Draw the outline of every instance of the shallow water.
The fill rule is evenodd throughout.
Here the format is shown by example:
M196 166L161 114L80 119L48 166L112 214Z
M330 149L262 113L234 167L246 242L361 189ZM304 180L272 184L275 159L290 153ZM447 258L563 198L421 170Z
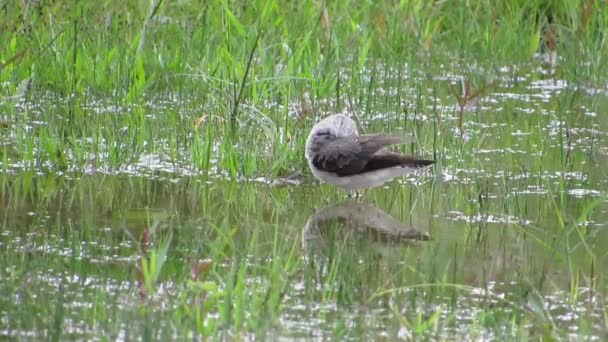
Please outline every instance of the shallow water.
M170 155L170 135L162 126L163 111L180 111L165 100L150 104L157 113L146 118L160 127L155 152L143 151L118 166L103 159L111 154L111 143L80 136L81 144L99 144L99 153L84 167L76 164L76 153L66 152L68 164L64 170L18 158L11 150L19 139L16 121L3 137L5 148L3 163L0 250L0 336L28 339L60 336L78 339L180 338L204 334L204 325L215 335L243 337L377 339L406 339L422 336L436 340L552 335L576 339L600 340L606 337L607 296L606 273L608 234L606 121L602 112L608 102L605 90L590 90L558 80L520 77L515 84L506 76L467 112L462 139L457 128L457 109L449 95L433 97L431 91L411 89L427 104L428 114L377 105L368 114L356 113L369 131L401 128L415 132L418 139L410 148L422 155L436 155L438 165L420 177L401 179L366 193L350 215L342 206L341 216L320 219L314 215L335 213L346 196L305 176L279 186L266 173L234 175L223 169L220 155L211 158L208 170L189 163L184 154ZM215 304L207 296L206 318L200 318L201 293L192 290L191 273L208 262L214 263L198 280L213 284L222 294ZM147 289L142 276L142 261L160 248L162 241L169 241L167 256L157 282ZM28 130L45 126L56 100L42 96L20 105L29 111ZM402 224L402 233L413 229L430 237L429 241L412 241L377 232L378 219L368 220L371 216ZM118 115L131 112L110 101L88 101L96 115ZM385 98L395 95L388 70L376 93ZM219 141L211 149L219 152Z

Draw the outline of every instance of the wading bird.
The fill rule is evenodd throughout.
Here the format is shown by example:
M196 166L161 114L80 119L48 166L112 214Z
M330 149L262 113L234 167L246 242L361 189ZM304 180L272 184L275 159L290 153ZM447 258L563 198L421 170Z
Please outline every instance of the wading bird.
M359 135L355 122L344 114L335 114L324 119L314 125L306 141L305 156L313 175L324 182L343 188L351 195L361 189L377 187L396 177L403 176L433 164L434 160L426 160L404 155L386 150L386 146L406 143L403 139L399 137L381 134L369 134Z

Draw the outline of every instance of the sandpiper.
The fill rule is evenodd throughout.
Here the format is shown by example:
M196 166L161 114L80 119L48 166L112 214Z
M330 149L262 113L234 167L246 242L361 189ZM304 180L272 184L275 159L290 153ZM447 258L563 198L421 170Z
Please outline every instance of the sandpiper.
M386 150L386 146L405 143L403 139L399 137L381 134L369 134L359 135L355 122L344 114L336 114L328 117L314 125L306 141L305 155L312 173L320 180L344 189L350 194L361 189L377 187L394 178L411 173L434 163L434 161L415 158Z

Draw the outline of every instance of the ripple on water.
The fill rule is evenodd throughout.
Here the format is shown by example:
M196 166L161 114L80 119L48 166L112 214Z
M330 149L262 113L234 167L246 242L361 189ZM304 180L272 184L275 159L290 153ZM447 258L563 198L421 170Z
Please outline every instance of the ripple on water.
M446 218L448 220L458 222L464 222L470 224L486 223L501 224L511 224L528 225L532 223L532 221L525 219L520 218L512 215L500 214L483 214L467 215L462 212L453 210L447 213Z

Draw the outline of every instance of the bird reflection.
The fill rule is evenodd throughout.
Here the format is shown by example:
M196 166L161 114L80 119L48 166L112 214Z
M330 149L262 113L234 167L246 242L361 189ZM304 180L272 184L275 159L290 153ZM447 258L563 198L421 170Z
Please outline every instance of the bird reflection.
M354 200L349 200L338 204L325 207L318 210L309 218L303 230L302 237L302 245L305 250L309 250L313 244L317 247L322 247L338 236L342 241L346 237L355 235L361 238L367 239L372 242L384 245L410 243L414 241L429 240L430 236L426 232L422 232L409 225L402 223L382 210L368 203Z

